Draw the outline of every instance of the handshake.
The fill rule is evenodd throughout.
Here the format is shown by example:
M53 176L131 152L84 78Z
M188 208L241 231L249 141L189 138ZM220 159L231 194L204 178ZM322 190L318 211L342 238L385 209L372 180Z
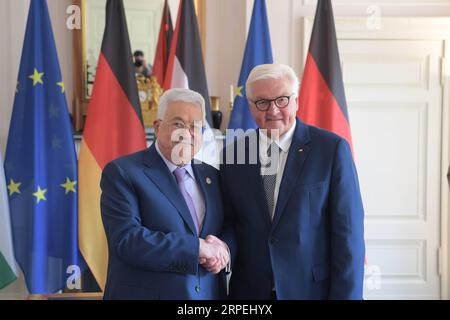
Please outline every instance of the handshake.
M230 253L228 247L225 242L216 237L212 235L208 235L205 239L199 238L199 264L201 265L209 271L215 274L219 273L222 269L226 267L230 260Z

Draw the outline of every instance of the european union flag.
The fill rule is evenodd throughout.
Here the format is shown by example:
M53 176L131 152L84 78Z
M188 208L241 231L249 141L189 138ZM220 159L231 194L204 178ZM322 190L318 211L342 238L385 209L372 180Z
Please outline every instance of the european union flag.
M237 92L234 101L233 108L228 127L230 129L248 129L257 127L250 111L245 92L245 83L250 72L255 66L262 64L273 63L270 36L268 24L265 0L255 0L252 15L244 56L238 83Z
M76 156L65 95L65 89L61 74L46 0L31 0L20 66L8 139L5 161L5 170L7 179L14 247L16 259L25 276L29 293L53 293L66 287L77 288L80 280L80 264L77 233L77 173Z

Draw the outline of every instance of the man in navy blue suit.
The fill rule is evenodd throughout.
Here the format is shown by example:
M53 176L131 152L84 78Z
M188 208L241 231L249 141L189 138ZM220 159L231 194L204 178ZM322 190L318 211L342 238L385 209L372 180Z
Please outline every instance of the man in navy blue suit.
M246 85L246 92L252 114L259 128L249 132L224 148L225 162L221 169L227 229L222 235L233 253L230 286L230 296L234 299L362 299L365 249L364 242L363 219L364 214L357 175L349 145L345 140L330 132L303 123L296 117L299 81L294 71L288 66L277 64L256 66L249 75Z
M104 295L105 299L214 299L223 298L225 293L225 279L223 270L229 260L229 252L226 244L214 236L221 231L223 219L223 207L217 170L207 164L194 162L193 157L201 148L203 127L205 123L205 102L201 95L188 89L173 89L165 92L159 99L158 118L154 123L156 141L149 149L116 159L108 164L103 171L101 182L101 212L108 243L109 255L107 281Z

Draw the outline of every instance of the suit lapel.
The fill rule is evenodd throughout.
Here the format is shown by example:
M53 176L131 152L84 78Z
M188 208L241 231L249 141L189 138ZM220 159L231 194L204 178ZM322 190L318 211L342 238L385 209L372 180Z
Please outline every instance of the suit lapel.
M307 158L309 151L309 146L306 144L310 141L308 127L298 120L297 119L296 127L291 145L289 149L288 157L285 166L278 194L277 204L275 210L272 226L272 230L276 227L291 195L297 182L303 167L305 159Z
M196 229L188 208L184 199L180 191L175 179L164 162L161 158L156 149L154 143L147 151L144 162L147 167L143 170L146 175L158 188L161 192L175 207L193 234L197 235Z
M201 164L192 164L192 166L196 181L197 185L199 185L205 202L205 215L203 223L200 234L202 238L211 233L209 231L212 217L211 217L213 213L209 212L211 199L210 196L210 191L209 189L212 182L213 177L209 176L206 169L205 165ZM209 179L209 184L207 183L207 179Z

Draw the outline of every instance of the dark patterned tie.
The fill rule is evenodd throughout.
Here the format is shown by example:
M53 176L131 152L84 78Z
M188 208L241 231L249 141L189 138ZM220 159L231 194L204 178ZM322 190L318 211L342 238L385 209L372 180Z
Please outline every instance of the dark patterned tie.
M279 152L272 157L272 149L275 151L280 151L279 147L273 142L269 147L267 151L268 162L265 168L270 167L272 168L265 175L263 172L262 176L263 184L267 203L271 219L273 219L275 203L274 194L276 182L277 174L276 174L278 167Z

